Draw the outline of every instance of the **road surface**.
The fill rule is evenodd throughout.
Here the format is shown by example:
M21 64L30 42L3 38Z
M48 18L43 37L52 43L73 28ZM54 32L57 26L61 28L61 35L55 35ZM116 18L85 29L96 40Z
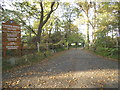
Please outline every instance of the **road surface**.
M23 68L16 71L13 71L8 73L4 73L3 76L3 88L118 88L118 62L116 61L110 60L97 56L96 55L81 49L71 49L66 51L65 51L57 55L55 55L47 59L42 62L26 67Z

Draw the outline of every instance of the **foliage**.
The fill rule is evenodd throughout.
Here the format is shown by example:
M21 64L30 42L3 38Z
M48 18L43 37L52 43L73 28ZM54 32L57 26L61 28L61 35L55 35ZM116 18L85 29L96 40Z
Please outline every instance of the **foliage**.
M21 57L17 58L15 58L16 60L15 61L15 65L12 65L9 60L3 60L3 64L2 62L3 66L3 71L5 71L16 67L16 68L21 66L28 65L29 65L40 62L41 61L45 58L47 58L47 57L52 55L51 51L47 51L43 53L43 52L36 53L25 55Z
M118 56L120 51L119 50L118 48L109 48L97 47L96 52L97 54L108 57L113 58L120 60L119 56Z
M105 37L100 37L97 39L96 39L94 44L97 46L105 47L109 48L113 48L116 47L117 43L116 42L116 38L113 39L109 36Z

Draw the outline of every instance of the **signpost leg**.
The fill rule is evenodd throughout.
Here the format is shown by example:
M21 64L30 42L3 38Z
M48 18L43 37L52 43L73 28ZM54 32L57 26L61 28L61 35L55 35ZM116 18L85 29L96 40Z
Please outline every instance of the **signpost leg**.
M39 46L39 42L37 42L38 52L40 51Z
M4 52L4 57L6 57L6 50L2 51Z

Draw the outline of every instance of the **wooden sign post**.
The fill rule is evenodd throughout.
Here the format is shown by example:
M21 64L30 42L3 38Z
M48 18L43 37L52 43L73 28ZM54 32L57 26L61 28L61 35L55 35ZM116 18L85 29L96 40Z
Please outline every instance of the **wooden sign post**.
M20 51L21 51L21 34L20 25L18 25L14 20L10 20L4 23L2 23L2 42L3 56L6 57L6 53L9 48L10 50L13 49Z

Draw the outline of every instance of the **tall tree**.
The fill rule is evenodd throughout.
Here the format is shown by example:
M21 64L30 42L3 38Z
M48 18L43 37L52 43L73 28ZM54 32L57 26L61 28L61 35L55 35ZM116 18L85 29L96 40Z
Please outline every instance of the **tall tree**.
M119 7L116 2L103 2L101 3L100 3L98 8L97 11L97 15L96 19L97 17L97 23L96 21L97 25L97 29L95 33L95 34L97 38L95 40L95 44L98 44L95 46L100 46L110 48L118 46L117 42L118 44L117 38L118 36L117 35L119 31L118 30L119 25L117 24L119 23L118 14L119 8L117 7Z
M13 3L13 5L16 9L15 10L11 10L11 14L12 13L16 16L18 17L18 21L20 21L26 28L27 26L28 31L32 32L35 36L33 40L36 42L34 43L39 43L40 45L42 30L43 32L43 27L48 21L51 16L51 15L58 7L59 3L54 1L52 2L44 2L46 1L42 2L43 1L31 3L27 1L22 1L24 2L19 2ZM38 21L39 19L39 23L37 31L36 29L34 30L32 23L29 25L28 26L28 21L29 23L34 21L32 21L33 19Z
M85 1L87 2L78 2L77 4L84 13L86 18L86 30L87 34L86 37L87 38L86 45L88 49L89 47L90 42L89 35L89 24L93 26L93 25L90 20L89 15L91 13L89 13L92 6L92 3L90 2Z
M50 11L48 12L46 17L45 18L44 13L43 2L40 2L41 12L41 14L38 28L37 37L36 35L37 39L37 43L38 41L40 44L40 40L43 26L44 26L50 17L52 13L53 12L57 9L59 4L57 3L56 9L55 7L54 9L55 2L52 2L51 4Z
M76 6L75 4L67 3L62 3L61 7L63 7L61 8L65 10L61 13L64 13L62 15L64 26L63 25L65 32L65 37L67 46L68 48L69 41L69 37L70 37L72 33L71 32L73 28L72 29L72 25L75 19L77 18L78 14L79 12L80 14L80 11Z

